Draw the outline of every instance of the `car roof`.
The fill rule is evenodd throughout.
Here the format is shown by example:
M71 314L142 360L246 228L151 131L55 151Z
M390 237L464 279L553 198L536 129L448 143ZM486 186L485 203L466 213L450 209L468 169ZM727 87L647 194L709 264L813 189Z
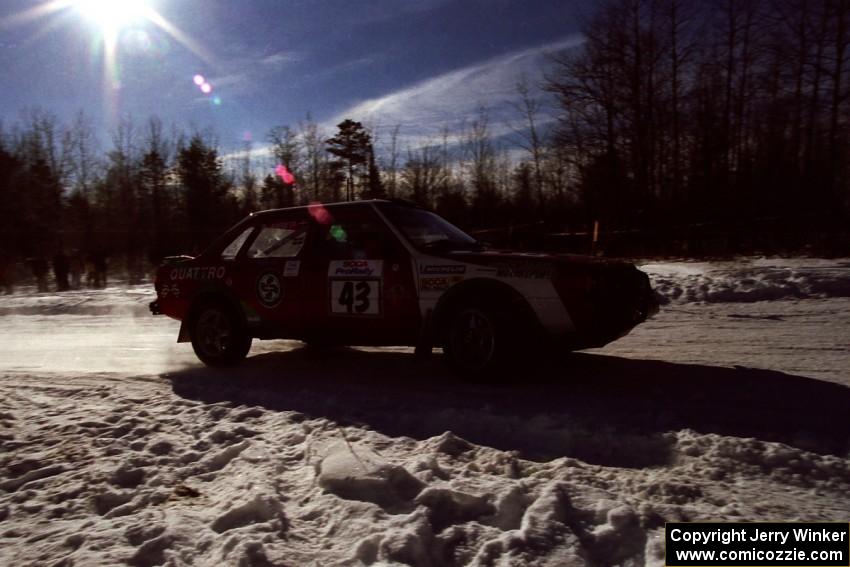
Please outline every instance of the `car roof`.
M417 204L408 201L397 199L369 199L371 200L348 201L328 203L318 202L311 204L291 207L270 209L254 212L248 216L256 218L275 215L286 212L292 211L307 210L318 205L327 208L359 207L374 204L394 204L414 208L418 208Z

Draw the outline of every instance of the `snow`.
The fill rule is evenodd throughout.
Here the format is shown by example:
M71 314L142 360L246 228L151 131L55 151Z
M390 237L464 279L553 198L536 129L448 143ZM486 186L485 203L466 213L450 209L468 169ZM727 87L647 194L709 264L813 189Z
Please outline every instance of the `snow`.
M327 454L316 467L317 484L326 491L345 499L372 502L387 509L404 507L412 502L423 489L424 484L408 472L405 468L388 462L367 446L355 447L346 441L337 443L328 450Z
M735 262L658 262L642 265L667 301L658 316L604 349L538 361L514 380L490 385L463 383L451 377L438 357L420 362L408 348L316 350L291 341L256 342L245 365L225 372L202 368L186 344L175 344L178 322L147 314L148 285L41 295L28 290L0 298L0 551L3 565L476 565L662 565L664 521L709 520L848 520L850 513L850 261L838 259L745 259Z
M654 287L663 303L722 302L754 302L793 298L850 298L850 260L798 259L776 259L756 258L727 262L705 263L701 262L645 263L640 268L649 273Z

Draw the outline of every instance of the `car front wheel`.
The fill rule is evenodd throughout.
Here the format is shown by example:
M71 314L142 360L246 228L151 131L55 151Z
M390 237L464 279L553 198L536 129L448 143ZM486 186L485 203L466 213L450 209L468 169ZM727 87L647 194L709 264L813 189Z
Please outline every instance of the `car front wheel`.
M219 304L209 304L201 307L193 318L191 328L191 336L193 348L196 354L201 361L210 366L229 366L237 364L245 358L250 348L252 339L245 330L243 322L233 310Z

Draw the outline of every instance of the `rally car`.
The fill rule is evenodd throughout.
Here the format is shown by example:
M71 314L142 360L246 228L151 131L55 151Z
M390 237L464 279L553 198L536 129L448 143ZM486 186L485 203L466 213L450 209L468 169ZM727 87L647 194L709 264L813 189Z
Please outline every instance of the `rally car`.
M197 257L171 257L157 271L155 282L157 298L150 306L153 314L163 314L182 321L178 341L191 343L199 359L210 366L234 365L246 357L253 339L297 339L309 344L377 346L408 345L425 354L440 346L454 369L479 375L513 360L528 347L551 343L570 350L601 346L623 336L658 309L647 275L629 263L578 256L491 250L433 212L402 202L374 200L277 209L254 213L229 230Z

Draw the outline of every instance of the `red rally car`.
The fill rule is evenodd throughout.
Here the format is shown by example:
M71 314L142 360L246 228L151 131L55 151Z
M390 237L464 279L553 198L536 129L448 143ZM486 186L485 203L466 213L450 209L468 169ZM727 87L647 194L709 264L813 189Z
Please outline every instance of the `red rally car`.
M238 364L248 353L253 339L294 339L317 344L376 346L412 345L421 353L441 346L451 365L460 371L476 374L497 368L525 348L551 342L568 349L596 348L623 336L659 309L647 276L632 264L570 255L507 252L485 249L479 242L434 213L405 203L376 200L288 208L254 213L225 233L198 257L172 257L158 269L155 282L157 298L149 307L154 314L164 314L182 321L178 342L191 341L196 355L209 366Z

